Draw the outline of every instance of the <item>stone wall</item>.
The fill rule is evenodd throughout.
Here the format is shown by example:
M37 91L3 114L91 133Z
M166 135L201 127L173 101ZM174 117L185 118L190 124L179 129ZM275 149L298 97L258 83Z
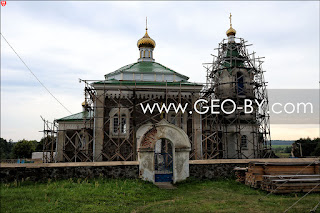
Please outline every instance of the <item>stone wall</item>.
M248 163L237 163L239 164L231 163L222 163L220 164L190 164L190 177L194 177L198 179L206 179L225 178L234 178L234 173L233 169L238 166L239 167L247 167Z
M1 182L9 182L25 180L36 181L44 181L50 178L54 180L60 179L79 178L95 178L99 177L112 178L124 178L133 179L138 178L139 172L139 166L134 164L124 165L123 164L117 165L108 165L100 166L94 165L90 166L74 165L69 165L73 163L68 163L64 167L60 162L58 166L52 165L48 166L44 165L34 166L33 167L29 165L25 166L18 166L14 165L10 166L1 166L0 174Z
M131 178L129 179L139 178L139 161L119 161L117 162L99 162L77 163L49 163L45 164L41 163L37 164L8 164L0 163L1 168L0 173L1 182L8 182L25 180L38 181L50 179L88 178L102 177L111 178ZM189 161L190 177L194 177L200 179L231 178L235 176L233 170L235 166L246 167L250 161L261 162L311 162L319 160L315 158L299 158L301 159L294 158L290 159L234 159L200 160Z

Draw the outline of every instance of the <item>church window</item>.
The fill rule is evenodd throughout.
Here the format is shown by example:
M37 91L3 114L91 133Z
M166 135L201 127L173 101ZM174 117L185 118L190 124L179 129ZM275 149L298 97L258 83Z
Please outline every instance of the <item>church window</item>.
M126 116L127 115L123 114L121 116L121 123L120 130L122 134L125 134L127 132L126 125Z
M242 135L241 138L241 148L247 148L247 136L246 135Z
M237 72L236 77L236 83L237 81L236 90L238 91L236 91L238 95L244 95L244 78L242 73L241 72Z
M110 118L110 120L109 131L112 137L119 137L123 138L124 137L128 137L129 135L129 111L127 108L112 108L109 114Z
M118 114L115 114L113 120L113 131L114 133L118 133L119 131L119 119Z

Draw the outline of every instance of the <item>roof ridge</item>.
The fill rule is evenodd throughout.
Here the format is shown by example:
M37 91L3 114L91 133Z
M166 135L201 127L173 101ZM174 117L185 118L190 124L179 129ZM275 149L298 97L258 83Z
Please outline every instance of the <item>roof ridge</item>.
M189 79L189 77L178 72L177 72L170 68L164 65L157 62L152 62L155 63L156 63L160 65L166 69L174 73L175 74L182 76L188 79Z
M78 115L81 115L85 113L82 111L81 112L69 115L55 120L59 121L64 120L69 120ZM90 113L89 116L91 116Z
M123 71L130 68L138 62L133 62L135 63L128 64L121 67L112 72L105 74L104 76L106 79L106 76L111 76L109 75L115 74L119 72ZM125 67L127 67L126 69L122 69ZM131 67L128 67L129 65Z

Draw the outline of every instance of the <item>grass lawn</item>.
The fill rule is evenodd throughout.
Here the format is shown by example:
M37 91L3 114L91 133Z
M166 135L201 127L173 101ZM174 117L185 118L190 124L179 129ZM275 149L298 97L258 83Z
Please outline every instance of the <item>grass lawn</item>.
M75 180L50 181L43 183L24 182L20 183L1 184L1 212L77 212L184 212L273 212L282 212L304 195L302 194L278 195L271 195L266 197L267 193L259 190L252 189L233 180L222 180L208 181L189 180L185 182L177 184L178 189L172 190L158 189L155 185L139 180L94 179L88 180L83 180L79 179ZM292 209L288 212L309 212L320 200L320 194L310 194L303 199Z

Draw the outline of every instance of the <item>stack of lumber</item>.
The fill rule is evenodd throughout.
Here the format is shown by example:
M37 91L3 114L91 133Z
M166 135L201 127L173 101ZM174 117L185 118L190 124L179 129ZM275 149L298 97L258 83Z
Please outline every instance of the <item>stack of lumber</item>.
M287 175L294 174L298 174L296 173L303 174L317 174L315 170L315 165L317 165L316 163L308 162L299 162L295 163L269 163L264 165L264 173L267 175L277 175L277 174L282 175L289 174Z
M313 192L320 192L320 175L263 175L263 180L261 184L261 189L269 192L276 193L281 193L302 192L307 192L313 189Z
M254 188L259 188L262 180L262 176L264 175L264 165L267 163L255 162L249 162L248 169L247 174L246 172L245 184L250 186Z
M248 166L248 170L245 177L245 184L255 188L260 188L267 191L273 191L277 188L276 192L279 193L302 192L307 191L317 186L320 182L320 171L319 162L312 162L280 163L270 163L254 162L250 162ZM319 192L320 188L319 185L314 190Z
M236 179L237 177L236 181L241 183L245 183L246 171L247 173L248 167L243 168L239 167L236 167L234 168Z

